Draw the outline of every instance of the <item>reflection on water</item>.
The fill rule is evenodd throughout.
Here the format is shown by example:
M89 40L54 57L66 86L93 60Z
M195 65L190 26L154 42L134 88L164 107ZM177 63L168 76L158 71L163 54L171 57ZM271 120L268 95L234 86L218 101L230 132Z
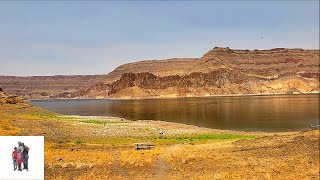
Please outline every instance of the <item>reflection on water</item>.
M221 97L199 98L163 99L137 100L39 100L31 101L32 104L42 107L51 111L69 115L111 116L121 117L133 120L161 120L195 125L212 128L251 131L287 131L308 129L311 124L319 124L319 94L311 95L290 95L266 96Z

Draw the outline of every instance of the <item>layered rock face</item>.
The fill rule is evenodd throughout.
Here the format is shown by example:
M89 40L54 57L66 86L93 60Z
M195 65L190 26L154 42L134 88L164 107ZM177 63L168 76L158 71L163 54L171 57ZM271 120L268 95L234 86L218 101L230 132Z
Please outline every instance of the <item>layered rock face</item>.
M172 58L174 59L158 60L150 60L142 61L131 63L124 64L119 66L113 71L108 74L108 79L104 82L109 83L110 83L120 79L121 75L127 73L139 73L148 72L152 73L157 76L162 76L179 75L181 76L189 74L192 68L192 64L198 60L198 58Z
M196 72L190 74L185 76L178 76L180 75L170 76L158 77L151 73L140 73L136 74L132 73L127 73L122 75L121 79L109 85L111 89L107 95L112 95L124 89L136 86L143 89L149 89L162 90L173 87L182 88L192 88L215 87L220 88L224 86L229 83L236 84L243 84L243 83L256 80L257 78L250 77L245 75L241 75L241 74L235 71L231 71L226 69L217 69L219 70L212 71L208 73Z

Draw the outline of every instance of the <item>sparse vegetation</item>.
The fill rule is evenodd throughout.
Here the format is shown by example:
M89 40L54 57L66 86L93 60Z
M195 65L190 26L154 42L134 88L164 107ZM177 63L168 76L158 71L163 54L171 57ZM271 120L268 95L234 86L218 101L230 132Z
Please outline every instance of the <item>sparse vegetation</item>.
M180 140L187 140L191 141L198 140L210 140L215 139L213 140L224 139L247 139L259 137L256 135L252 135L234 134L196 134L194 135L185 135L179 136L175 139Z
M87 120L81 120L80 122L93 124L104 125L108 125L118 123L124 123L122 122L116 122L108 121L98 120L91 119Z
M75 144L80 145L86 143L80 139L77 139L75 142Z

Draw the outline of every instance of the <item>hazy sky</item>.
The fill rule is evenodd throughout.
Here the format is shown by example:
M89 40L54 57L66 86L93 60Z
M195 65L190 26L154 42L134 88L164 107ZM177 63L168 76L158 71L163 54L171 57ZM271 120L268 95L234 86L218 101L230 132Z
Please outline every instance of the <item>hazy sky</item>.
M142 1L133 2L127 1L114 2L110 1L72 1L68 2L56 1L39 2L35 1L18 1L14 2L0 1L0 75L18 75L22 76L31 75L80 74L102 74L110 72L116 67L124 63L149 59L160 59L176 57L200 57L215 46L226 46L236 49L268 49L276 47L319 49L319 1L267 1L263 2L247 1L174 1L156 1L152 2Z

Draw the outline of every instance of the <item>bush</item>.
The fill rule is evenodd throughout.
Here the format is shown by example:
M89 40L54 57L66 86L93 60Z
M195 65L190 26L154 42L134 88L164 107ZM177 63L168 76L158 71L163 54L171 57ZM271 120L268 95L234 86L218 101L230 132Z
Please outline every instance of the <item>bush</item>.
M80 139L78 139L74 142L79 145L81 144L84 144L85 142Z
M6 98L6 103L9 104L14 104L21 103L24 101L22 99L16 96L8 96L10 97Z

